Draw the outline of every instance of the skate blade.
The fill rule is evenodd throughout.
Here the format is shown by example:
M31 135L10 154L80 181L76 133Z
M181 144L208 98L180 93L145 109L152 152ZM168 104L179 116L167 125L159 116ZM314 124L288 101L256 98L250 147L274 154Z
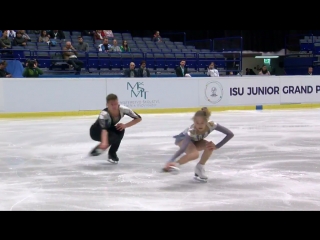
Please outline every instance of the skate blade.
M208 181L208 179L204 179L197 176L194 176L194 179L199 182L207 183Z
M109 162L113 164L118 164L118 161L113 161L112 159L108 159L108 163Z
M163 172L167 172L172 174L175 175L179 174L180 170L179 168L172 166L171 166L167 169L163 168Z

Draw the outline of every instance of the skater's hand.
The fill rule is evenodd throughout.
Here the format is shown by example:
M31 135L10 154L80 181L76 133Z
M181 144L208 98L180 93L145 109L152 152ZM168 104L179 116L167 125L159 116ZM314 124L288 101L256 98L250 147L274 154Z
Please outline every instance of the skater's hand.
M116 129L120 131L122 131L126 128L125 124L121 123L120 123L116 125Z
M108 148L109 144L101 143L99 147L100 149L105 150Z
M211 151L216 150L217 149L215 144L211 141L212 142L208 142L206 145L206 149L210 150Z

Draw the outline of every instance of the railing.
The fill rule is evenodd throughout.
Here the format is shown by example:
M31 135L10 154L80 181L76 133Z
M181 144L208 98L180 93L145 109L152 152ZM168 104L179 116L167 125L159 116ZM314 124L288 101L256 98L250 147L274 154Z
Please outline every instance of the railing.
M213 44L212 51L218 52L229 51L242 51L243 49L243 38L241 37L230 37L228 38L217 38L213 39Z
M213 39L212 46L212 51L215 52L223 52L228 59L233 59L240 58L239 66L234 66L236 67L241 71L242 71L242 67L243 47L243 38L241 37L230 37L228 38L217 38ZM236 55L240 54L239 55L239 56Z
M161 36L164 37L177 36L178 34L178 38L182 40L184 44L185 46L186 44L186 40L187 42L186 37L186 32L172 32L174 33L167 32L169 33L164 32L166 33L161 33Z
M201 40L194 40L186 41L185 45L188 46L195 46L196 49L210 49L210 51L213 51L213 40L211 39L205 39Z

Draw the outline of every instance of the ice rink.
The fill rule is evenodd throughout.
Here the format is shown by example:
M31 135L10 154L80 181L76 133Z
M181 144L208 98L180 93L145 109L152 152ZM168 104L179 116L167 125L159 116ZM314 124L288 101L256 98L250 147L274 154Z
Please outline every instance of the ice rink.
M183 166L179 175L173 175L161 172L161 168L177 148L173 143L173 135L178 134L192 123L192 114L158 115L142 115L143 122L127 130L118 154L120 161L118 165L112 165L106 161L108 155L103 155L96 158L87 158L87 154L97 144L89 138L89 129L97 116L30 120L0 120L0 210L68 210L72 211L105 210L186 210L190 211L241 210L320 210L320 121L320 110L289 110L287 111L234 111L214 113L211 119L232 130L235 136L231 141L213 155L206 165L206 169L209 179L208 183L196 182L193 178L196 161ZM221 133L216 132L207 138L217 142L224 138ZM130 118L124 118L122 122L128 122Z

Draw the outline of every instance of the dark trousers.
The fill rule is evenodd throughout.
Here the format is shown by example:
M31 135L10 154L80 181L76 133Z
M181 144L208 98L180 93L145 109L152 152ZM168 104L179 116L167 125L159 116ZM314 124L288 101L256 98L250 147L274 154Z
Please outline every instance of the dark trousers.
M109 145L111 146L109 150L109 154L113 154L117 152L120 146L122 140L124 136L125 130L121 131L119 131L115 128L110 128L112 129L108 129L108 135ZM91 127L90 130L90 137L95 141L101 142L101 131L102 130Z
M82 67L84 66L84 63L80 60L76 58L71 58L66 62L71 65L72 65L77 72L80 72Z

